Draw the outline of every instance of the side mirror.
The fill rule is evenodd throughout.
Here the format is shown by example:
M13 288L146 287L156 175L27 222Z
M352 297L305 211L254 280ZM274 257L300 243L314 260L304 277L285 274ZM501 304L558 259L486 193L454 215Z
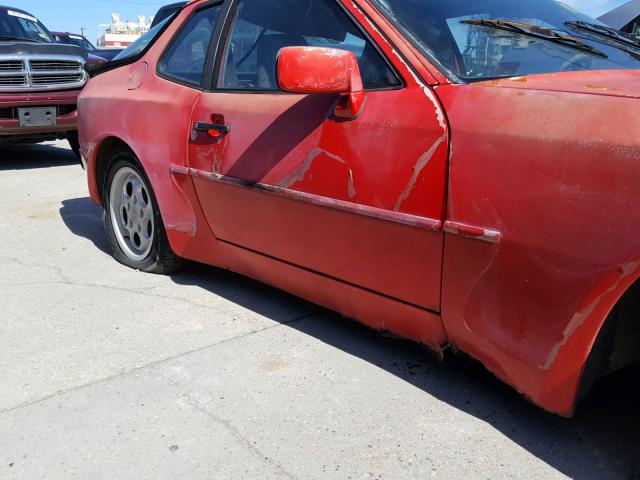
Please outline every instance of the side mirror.
M356 119L364 105L366 97L358 64L354 53L340 49L317 47L285 47L279 51L277 62L277 75L279 87L286 92L302 94L340 94L341 98L335 110L335 116L341 119L350 120Z

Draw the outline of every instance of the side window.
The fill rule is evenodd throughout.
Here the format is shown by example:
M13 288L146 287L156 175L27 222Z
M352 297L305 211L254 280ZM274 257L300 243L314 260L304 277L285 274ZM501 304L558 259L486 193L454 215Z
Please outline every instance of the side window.
M335 0L274 0L267 2L263 0L240 0L232 31L226 47L225 59L219 83L222 89L245 90L278 90L276 74L276 61L279 50L288 46L311 46L337 48L351 51L357 56L365 89L376 89L397 86L400 82L374 46L342 10Z
M221 5L219 4L198 11L188 19L163 55L158 65L158 73L171 79L196 86L202 86L207 55L217 20L221 10Z

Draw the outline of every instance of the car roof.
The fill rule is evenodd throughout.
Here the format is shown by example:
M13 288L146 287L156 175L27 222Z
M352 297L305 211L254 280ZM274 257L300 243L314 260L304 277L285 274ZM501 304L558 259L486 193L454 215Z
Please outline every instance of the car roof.
M156 25L166 18L175 11L178 10L195 0L189 1L183 1L170 4L161 7L156 13L153 19L152 27Z
M598 20L616 29L621 29L640 15L640 0L632 0L622 5L599 17Z
M74 36L80 38L84 38L84 36L80 34L71 32L66 32L54 31L49 32L53 34L54 35L63 36Z
M26 14L30 16L35 17L35 15L33 15L30 13L22 9L16 7L0 5L0 11L7 10L9 10L17 12Z

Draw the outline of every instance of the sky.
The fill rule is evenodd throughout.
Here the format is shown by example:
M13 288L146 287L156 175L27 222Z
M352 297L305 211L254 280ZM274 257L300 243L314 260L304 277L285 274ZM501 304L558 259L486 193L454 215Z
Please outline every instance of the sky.
M2 4L15 6L25 10L36 16L52 31L67 31L73 33L80 33L80 26L85 27L85 34L91 41L96 42L98 24L110 22L112 12L119 12L123 21L127 20L136 21L139 15L152 16L163 5L171 2L174 0L125 0L121 1L113 0L0 0ZM592 16L597 17L624 3L629 0L563 0L568 4Z
M80 33L80 26L85 27L85 34L94 44L97 38L97 25L103 23L111 23L111 13L115 12L120 13L122 21L130 20L137 22L138 16L143 15L150 17L154 15L161 6L178 0L124 0L120 1L114 0L0 0L0 4L7 6L14 6L30 13L35 16L51 31L61 31L73 33Z
M629 1L630 0L564 0L564 2L593 17L597 17Z

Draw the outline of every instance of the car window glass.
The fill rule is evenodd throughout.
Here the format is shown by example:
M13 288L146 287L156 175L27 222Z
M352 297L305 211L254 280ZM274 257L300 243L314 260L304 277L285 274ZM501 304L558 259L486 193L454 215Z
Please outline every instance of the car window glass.
M494 78L583 70L640 69L640 45L634 46L633 41L621 42L597 33L603 24L555 0L372 0L375 5L405 33L407 37L445 69L461 80L473 81ZM591 25L595 32L575 25ZM505 28L505 21L515 28Z
M84 48L88 50L92 50L96 49L93 46L90 42L83 38L72 36L68 36L68 41L64 43L66 43L78 46ZM60 37L56 37L57 40L61 40Z
M41 41L50 42L51 40L49 36L46 32L38 23L21 18L17 19L20 24L21 28L25 33L27 37L32 39Z
M206 59L216 22L222 8L220 4L197 11L186 23L163 56L158 65L158 72L164 75L180 81L195 85L201 85L203 80Z
M20 12L15 12L10 9L5 11L0 11L0 36L4 35L24 38L35 41L44 42L52 42L53 40L46 29L42 26L36 18Z
M142 53L156 38L162 31L165 25L170 22L173 18L167 18L143 35L117 55L114 58L114 60L123 60L134 57Z
M334 0L279 0L268 2L261 0L240 0L231 35L226 48L220 83L222 88L237 90L278 90L276 71L277 55L280 49L290 46L307 46L336 48L352 51L357 57L365 88L370 89L391 87L399 85L398 79L374 46L356 26Z

